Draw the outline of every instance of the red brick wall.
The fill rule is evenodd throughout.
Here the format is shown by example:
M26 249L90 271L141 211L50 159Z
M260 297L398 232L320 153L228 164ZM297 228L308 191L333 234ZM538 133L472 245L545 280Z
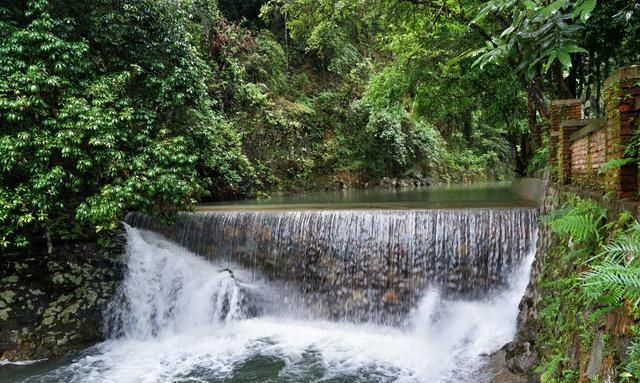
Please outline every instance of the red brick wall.
M577 99L559 100L551 102L550 140L551 151L550 162L552 170L552 178L559 182L568 183L570 179L570 159L571 155L569 145L569 135L574 131L571 129L563 129L561 126L563 122L570 120L578 120L583 118L583 104L581 100Z
M549 133L551 154L549 161L552 179L563 184L573 184L582 187L613 192L619 198L636 200L640 199L638 195L640 182L640 173L637 161L620 167L611 166L603 176L600 171L603 164L622 159L626 159L629 155L626 150L640 127L640 65L620 69L607 79L602 87L605 104L604 122L583 120L582 103L578 100L562 100L551 102L551 117ZM603 129L599 129L596 123L605 125Z
M605 105L606 123L606 154L607 160L623 159L627 157L625 151L640 123L640 76L640 66L621 68L606 81L603 87L606 101ZM619 198L632 199L638 199L638 168L637 163L608 171L606 177L606 190L615 192Z
M571 183L580 186L590 189L602 189L605 177L600 173L600 168L606 161L605 155L606 143L604 126L599 130L593 132L586 136L572 142L571 145Z
M590 146L589 137L585 137L575 141L571 145L571 172L573 176L582 176L588 173L589 161L589 152Z
M593 133L591 137L590 144L591 166L592 170L597 173L602 165L606 162L605 153L606 145L605 134L605 130L603 129Z

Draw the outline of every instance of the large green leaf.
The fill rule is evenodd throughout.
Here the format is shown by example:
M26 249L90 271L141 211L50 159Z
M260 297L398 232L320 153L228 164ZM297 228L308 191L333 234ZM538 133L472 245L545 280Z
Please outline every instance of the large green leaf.
M563 66L566 67L570 67L572 63L570 55L565 48L562 48L558 49L557 54L558 59Z

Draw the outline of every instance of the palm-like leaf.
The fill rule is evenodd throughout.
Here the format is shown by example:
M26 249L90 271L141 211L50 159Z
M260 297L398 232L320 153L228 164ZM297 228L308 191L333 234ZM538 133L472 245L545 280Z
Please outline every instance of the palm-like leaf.
M640 241L638 241L634 238L625 235L618 240L609 244L603 245L603 253L610 258L621 262L626 260L629 261L635 259L640 253Z
M637 379L640 379L640 342L634 342L629 348L627 352L627 359L628 361L624 369L627 374Z
M635 219L633 223L626 232L619 236L611 242L603 246L603 250L600 255L612 260L623 263L632 263L640 254L640 224Z

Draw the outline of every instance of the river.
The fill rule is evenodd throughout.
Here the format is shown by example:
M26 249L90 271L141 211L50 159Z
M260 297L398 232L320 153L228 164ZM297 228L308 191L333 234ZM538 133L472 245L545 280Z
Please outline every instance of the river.
M480 382L489 380L483 367L489 355L514 337L518 304L526 287L535 250L537 212L503 184L471 188L434 188L425 190L323 193L259 202L208 205L193 215L186 215L163 235L148 230L155 225L142 219L127 220L127 274L120 290L105 313L106 342L65 358L0 367L1 382L443 382ZM266 268L267 258L274 262Z

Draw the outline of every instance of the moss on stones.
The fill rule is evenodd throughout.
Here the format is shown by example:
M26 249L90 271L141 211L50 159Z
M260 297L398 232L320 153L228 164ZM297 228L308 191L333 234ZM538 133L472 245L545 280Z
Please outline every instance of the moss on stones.
M121 249L119 245L108 251L101 249L95 244L73 244L57 247L52 255L42 248L41 253L15 255L15 261L7 261L7 267L0 269L0 359L39 359L61 354L89 346L103 339L102 332L102 310L110 298L122 276Z
M617 381L628 351L629 339L638 339L639 333L634 333L633 328L637 326L639 318L638 313L628 307L621 309L608 309L592 304L585 300L579 278L582 273L588 270L589 263L597 253L597 249L581 248L567 238L559 238L546 229L541 228L541 240L547 245L539 246L537 258L543 261L533 264L540 266L533 278L529 294L535 297L533 307L528 314L530 320L526 322L526 329L521 321L518 335L520 344L530 343L540 359L526 372L531 380L552 383L580 383L595 382L600 383ZM554 205L558 206L572 196L563 193ZM609 235L618 229L613 224L603 230ZM614 222L616 217L610 217L610 222Z

